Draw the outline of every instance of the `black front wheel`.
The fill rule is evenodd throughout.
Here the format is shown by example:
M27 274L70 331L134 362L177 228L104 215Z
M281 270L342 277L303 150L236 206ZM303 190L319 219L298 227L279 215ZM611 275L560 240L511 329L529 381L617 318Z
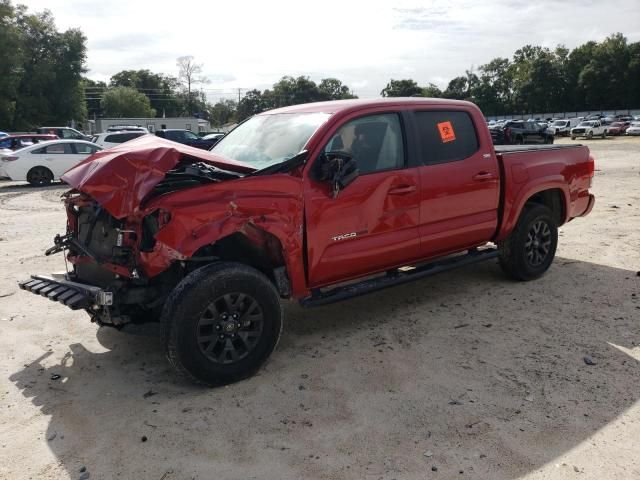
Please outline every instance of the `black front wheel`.
M282 328L282 312L278 294L274 286L264 274L246 265L229 262L222 262L202 267L188 275L172 292L165 303L161 319L167 357L176 370L197 382L212 386L229 384L247 377L256 372L276 347Z
M547 271L554 259L557 246L558 236L557 225L551 210L544 205L532 205L526 206L514 229L508 238L498 243L499 257L499 262L502 268L511 278L522 281L532 280L541 276Z

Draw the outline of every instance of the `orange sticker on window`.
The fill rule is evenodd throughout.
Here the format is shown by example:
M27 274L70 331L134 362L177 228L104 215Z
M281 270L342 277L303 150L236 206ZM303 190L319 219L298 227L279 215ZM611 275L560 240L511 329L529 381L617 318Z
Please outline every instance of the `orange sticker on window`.
M441 139L443 143L450 142L456 140L455 133L452 125L450 121L445 121L447 122L442 122L437 124Z

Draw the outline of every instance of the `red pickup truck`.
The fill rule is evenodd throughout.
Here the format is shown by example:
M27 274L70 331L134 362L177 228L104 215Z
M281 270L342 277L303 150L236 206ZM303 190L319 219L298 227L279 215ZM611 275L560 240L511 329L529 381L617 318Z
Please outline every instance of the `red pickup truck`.
M63 251L73 269L62 274L36 275L20 283L21 288L84 311L100 325L121 326L129 322L161 321L168 359L180 372L203 384L222 385L253 374L275 349L282 327L281 299L298 299L305 307L324 304L494 257L506 273L517 281L537 278L548 269L555 255L558 226L591 211L595 197L589 193L595 166L587 148L579 145L513 146L494 148L481 111L470 102L413 98L409 99L350 100L299 105L258 114L241 124L208 152L149 136L97 153L61 177L73 188L63 195L68 217L66 234L57 236L47 254Z

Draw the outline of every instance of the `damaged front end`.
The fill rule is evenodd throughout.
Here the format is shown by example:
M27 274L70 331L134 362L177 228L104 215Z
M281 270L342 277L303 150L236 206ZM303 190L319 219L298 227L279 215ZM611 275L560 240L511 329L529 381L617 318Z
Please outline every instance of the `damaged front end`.
M171 219L171 212L160 207L146 208L146 204L164 195L187 189L239 178L253 170L249 167L214 156L206 152L152 137L129 142L127 148L123 146L101 152L66 173L62 179L73 188L63 195L67 216L66 233L55 236L54 243L44 254L64 253L66 273L45 276L35 275L19 283L20 288L66 305L73 309L84 309L92 320L102 325L120 326L132 322L138 323L157 319L167 295L188 271L189 258L156 241L156 235ZM162 254L165 268L155 270L149 267L149 259Z

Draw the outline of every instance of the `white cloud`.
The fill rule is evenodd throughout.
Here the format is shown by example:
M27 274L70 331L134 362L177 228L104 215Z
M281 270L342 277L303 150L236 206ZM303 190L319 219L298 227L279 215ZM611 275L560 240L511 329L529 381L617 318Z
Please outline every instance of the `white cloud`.
M602 40L609 34L620 31L632 41L640 41L640 1L620 0L615 3L587 0L502 0L486 2L464 0L434 1L358 1L330 0L314 3L289 0L212 2L180 2L161 0L154 2L75 0L52 2L48 0L31 0L26 2L31 11L50 8L60 29L80 27L88 38L88 77L104 80L121 70L145 68L161 73L177 75L175 60L180 55L194 55L212 81L206 86L213 98L236 88L266 88L286 74L311 76L314 80L333 75L353 87L359 96L377 96L390 78L412 78L421 84L433 82L444 88L447 80L498 56L509 57L525 43L554 47L561 42L571 48L590 40Z

